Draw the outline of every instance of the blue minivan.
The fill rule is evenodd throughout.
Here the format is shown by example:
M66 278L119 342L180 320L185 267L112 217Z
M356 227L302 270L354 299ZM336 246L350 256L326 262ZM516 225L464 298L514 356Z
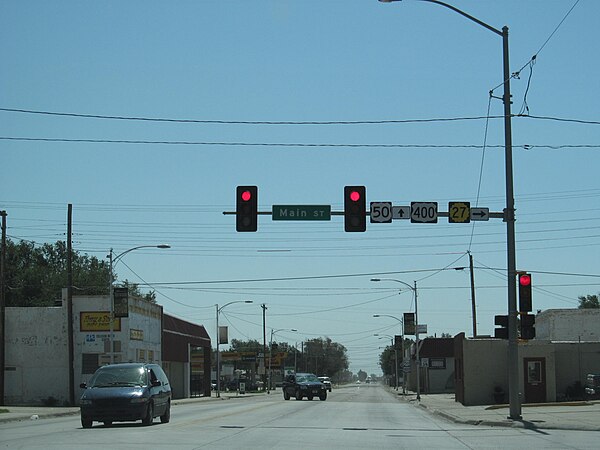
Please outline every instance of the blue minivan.
M144 425L150 425L155 417L159 417L162 423L170 422L170 411L172 394L168 378L162 369L158 364L133 363L107 365L98 368L88 383L83 383L79 386L85 389L80 399L81 421L83 428L91 428L93 421L103 422L106 427L117 421L134 421L141 420Z

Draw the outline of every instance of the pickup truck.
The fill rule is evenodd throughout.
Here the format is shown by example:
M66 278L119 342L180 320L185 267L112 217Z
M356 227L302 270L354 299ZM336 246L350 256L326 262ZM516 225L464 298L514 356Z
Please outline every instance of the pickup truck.
M296 400L301 400L305 397L310 400L318 396L321 401L325 401L327 398L327 387L318 379L316 375L308 373L296 373L285 377L282 388L284 399L287 400L294 396Z

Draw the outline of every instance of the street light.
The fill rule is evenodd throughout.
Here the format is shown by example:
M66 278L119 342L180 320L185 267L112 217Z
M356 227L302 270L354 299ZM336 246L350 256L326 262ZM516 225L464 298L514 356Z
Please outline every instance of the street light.
M383 317L389 317L394 319L401 323L401 345L402 365L403 369L402 371L403 375L402 378L403 382L402 384L403 390L403 394L407 393L406 392L405 382L404 369L404 326L403 319L401 319L392 315L380 314L375 314L372 316L376 318ZM396 353L396 377L398 372L398 359ZM396 388L398 383L396 379ZM394 345L395 351L397 346Z
M216 397L220 397L220 355L219 346L220 342L219 335L219 313L226 307L232 304L239 303L245 303L249 304L254 302L250 300L241 301L234 301L227 303L221 307L217 304L215 305L216 309L216 373L217 381L216 385L217 389L216 393Z
M109 259L109 299L110 307L109 318L110 326L109 330L110 360L110 364L114 364L114 350L113 346L114 318L114 275L113 268L123 256L133 251L144 248L149 248L168 249L172 247L168 244L161 244L157 245L142 245L131 248L119 254L115 257L113 257L113 248L110 249L108 257Z
M379 339L381 339L387 337L391 339L391 343L392 347L394 350L395 364L395 368L394 372L395 376L395 381L394 386L396 391L398 388L398 356L397 349L395 345L395 340L394 336L392 336L385 334L374 334L374 336L380 336ZM379 317L378 315L374 315L374 317Z
M506 26L499 30L453 6L438 0L416 0L441 5L461 15L494 33L502 37L503 49L503 92L504 118L505 152L506 207L504 211L504 220L507 225L507 273L508 281L507 285L508 291L507 295L508 299L508 370L510 419L517 420L521 419L521 407L519 395L519 365L517 333L516 277L515 213L513 182L512 142L510 77L508 27ZM378 0L387 3L401 0Z
M269 372L267 389L267 393L270 394L270 390L272 381L272 352L273 338L274 334L275 334L281 331L287 331L296 332L299 330L295 329L287 329L283 329L271 330L270 338L269 359Z
M414 287L405 282L400 280L394 279L387 279L372 278L370 281L374 282L389 281L400 283L412 290L414 296L415 308L415 334L416 356L416 365L417 391L417 395L416 399L420 401L420 357L419 334L418 311L418 302L417 287L417 283L418 282L414 281Z

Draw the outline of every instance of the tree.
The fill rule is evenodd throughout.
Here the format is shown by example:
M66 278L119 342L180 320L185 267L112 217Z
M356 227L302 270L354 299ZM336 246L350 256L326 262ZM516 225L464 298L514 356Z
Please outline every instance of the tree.
M61 298L61 290L67 286L67 253L66 242L58 241L54 244L44 244L39 246L32 242L22 241L15 243L8 238L6 243L5 272L5 278L7 289L5 294L6 306L53 306L56 300ZM73 283L75 293L90 295L108 295L109 263L93 256L83 255L74 250L72 257ZM152 291L146 294L142 294L138 285L125 280L122 285L129 288L130 295L143 298L154 303L156 294Z
M329 338L315 338L304 342L303 351L299 351L293 347L288 348L288 355L284 365L289 366L294 366L295 360L299 371L305 371L313 373L319 376L328 376L335 382L341 382L342 375L349 366L345 347L341 344L334 342Z
M252 340L244 341L236 339L232 339L230 346L230 351L237 352L252 352L263 353L263 345L256 340Z
M578 296L579 304L578 308L581 309L596 309L600 308L600 304L598 295L588 295L584 296Z
M357 373L358 380L362 382L366 382L365 381L367 377L368 376L366 372L362 370L359 370Z

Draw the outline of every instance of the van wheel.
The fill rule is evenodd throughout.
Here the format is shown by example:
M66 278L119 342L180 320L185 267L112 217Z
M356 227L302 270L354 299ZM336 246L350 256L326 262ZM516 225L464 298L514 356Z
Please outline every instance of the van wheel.
M160 419L161 423L168 423L170 420L170 400L167 404L166 409L163 415L160 416Z
M288 392L284 390L283 394L284 398L284 400L290 400L290 396Z
M154 411L153 404L151 403L149 403L146 418L145 416L142 420L143 425L147 426L152 424L153 420L153 415Z
M82 416L81 419L81 423L83 428L91 428L92 426L93 421L90 419Z

